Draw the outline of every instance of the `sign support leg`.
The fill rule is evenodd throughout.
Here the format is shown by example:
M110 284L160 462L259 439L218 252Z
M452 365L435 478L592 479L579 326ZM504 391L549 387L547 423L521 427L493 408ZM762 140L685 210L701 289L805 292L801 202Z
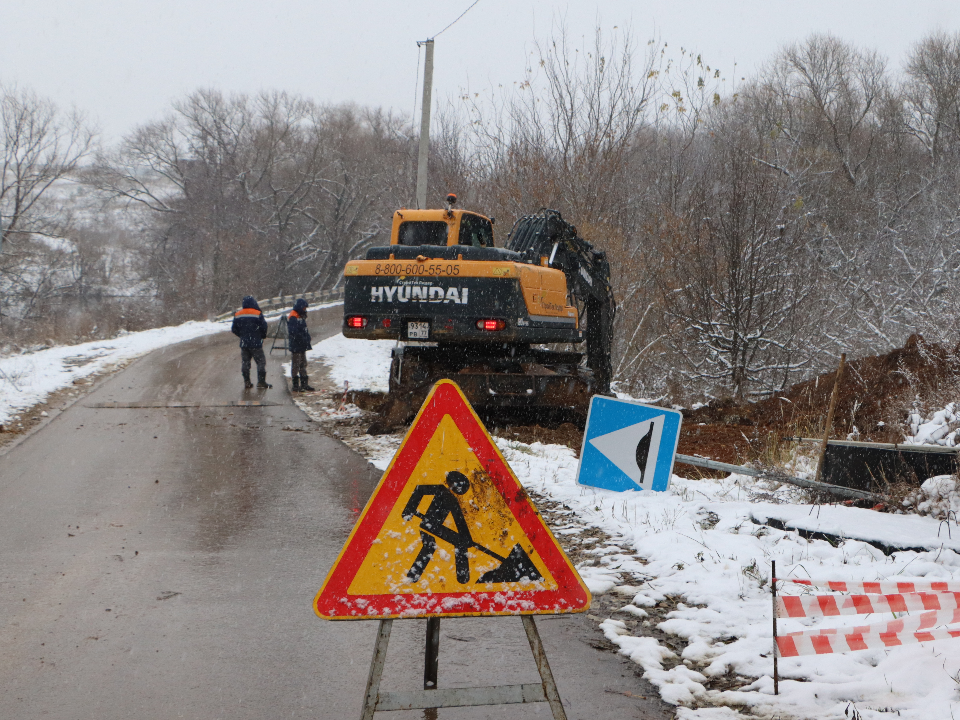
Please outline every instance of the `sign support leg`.
M547 659L540 636L532 615L523 615L521 619L541 678L545 697L551 708L554 720L567 720L552 672Z
M435 691L438 686L439 637L440 617L427 618L424 675L424 690ZM436 708L424 709L424 720L437 720L438 716Z
M376 641L367 684L361 720L373 720L379 695L379 688L385 663L388 643L392 628L393 619L385 619L380 621L377 639Z
M424 690L433 690L437 688L438 678L439 644L440 617L432 617L427 619L424 676Z

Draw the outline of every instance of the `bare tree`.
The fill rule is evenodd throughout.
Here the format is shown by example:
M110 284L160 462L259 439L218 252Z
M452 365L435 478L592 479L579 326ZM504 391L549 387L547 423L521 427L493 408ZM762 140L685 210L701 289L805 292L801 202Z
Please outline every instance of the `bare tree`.
M671 246L663 248L668 257L659 278L666 310L676 321L674 338L678 353L685 359L684 374L695 387L725 386L734 397L745 398L750 390L776 389L806 363L801 344L805 304L814 288L809 275L806 227L786 178L753 159L761 151L760 142L733 113L718 112L713 127L711 162L701 168L701 179L683 220L683 226Z
M911 132L917 137L929 154L932 164L937 165L946 154L953 155L960 147L960 32L951 36L943 33L936 33L925 38L915 45L908 59L905 70L908 77L905 89L908 112L906 123Z
M3 140L0 175L0 249L5 241L14 242L16 238L35 233L56 236L62 233L62 218L55 209L45 202L53 185L76 171L80 163L90 152L94 137L78 113L63 114L49 101L27 91L0 87L0 123L3 129Z
M77 113L64 114L51 102L25 90L0 88L0 121L3 131L0 166L0 324L7 332L14 333L22 323L33 321L49 297L60 292L67 281L64 270L69 267L71 250L64 238L70 227L69 214L55 198L58 193L62 196L71 176L91 150L94 136Z
M248 293L273 295L320 289L337 284L344 263L384 233L397 198L396 181L403 176L408 138L401 121L383 113L347 107L323 108L302 98L281 93L228 97L205 89L176 103L171 117L140 129L128 138L118 152L102 158L92 180L105 194L146 210L154 231L150 275L156 279L161 296L195 314L221 311L235 305L239 296Z
M863 181L868 163L878 149L877 139L882 125L881 118L891 87L884 62L876 52L860 50L831 35L812 35L806 41L783 49L768 69L763 87L773 105L770 109L775 128L788 142L810 149L816 148L827 152L845 181L854 186Z
M513 93L481 103L467 97L475 177L483 179L494 194L486 200L497 213L511 217L541 206L550 206L577 217L581 223L604 221L622 210L629 154L655 87L655 76L651 74L657 56L652 50L638 63L635 44L628 32L606 39L598 28L588 46L573 48L567 29L561 26L547 43L537 43L533 67L528 70L526 78Z

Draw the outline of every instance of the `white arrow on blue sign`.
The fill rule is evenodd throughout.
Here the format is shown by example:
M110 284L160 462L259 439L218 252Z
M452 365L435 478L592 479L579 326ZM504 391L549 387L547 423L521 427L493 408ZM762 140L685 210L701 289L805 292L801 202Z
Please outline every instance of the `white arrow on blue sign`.
M682 417L679 411L644 404L636 401L594 396L591 400L581 453L577 482L582 485L618 491L635 490L665 491L669 485Z

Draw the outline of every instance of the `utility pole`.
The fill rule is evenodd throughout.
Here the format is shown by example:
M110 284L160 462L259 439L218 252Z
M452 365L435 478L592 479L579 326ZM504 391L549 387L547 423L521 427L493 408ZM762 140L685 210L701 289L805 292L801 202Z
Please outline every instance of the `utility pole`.
M421 127L419 145L417 181L416 199L418 209L426 209L429 138L432 86L434 47L434 39L428 39L417 44L426 46L422 104L421 115Z

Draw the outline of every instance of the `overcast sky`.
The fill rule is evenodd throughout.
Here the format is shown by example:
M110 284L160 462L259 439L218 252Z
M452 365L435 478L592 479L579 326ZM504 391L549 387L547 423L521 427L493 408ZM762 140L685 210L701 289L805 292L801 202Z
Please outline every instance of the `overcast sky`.
M353 102L388 107L409 115L414 107L418 57L416 42L435 35L471 4L470 0L129 0L5 0L0 11L0 83L32 89L64 106L74 105L96 121L109 143L138 125L162 117L172 101L199 87L253 93L263 89L283 89L324 102ZM555 22L563 18L572 35L589 35L598 24L606 31L629 26L638 41L657 36L673 50L682 46L702 54L705 61L729 76L749 75L779 47L815 32L831 32L851 42L879 50L897 67L915 41L935 30L960 31L960 3L955 0L736 0L620 0L555 2L546 0L481 0L466 16L436 39L435 101L457 96L459 89L479 90L520 80L535 39L548 37Z

